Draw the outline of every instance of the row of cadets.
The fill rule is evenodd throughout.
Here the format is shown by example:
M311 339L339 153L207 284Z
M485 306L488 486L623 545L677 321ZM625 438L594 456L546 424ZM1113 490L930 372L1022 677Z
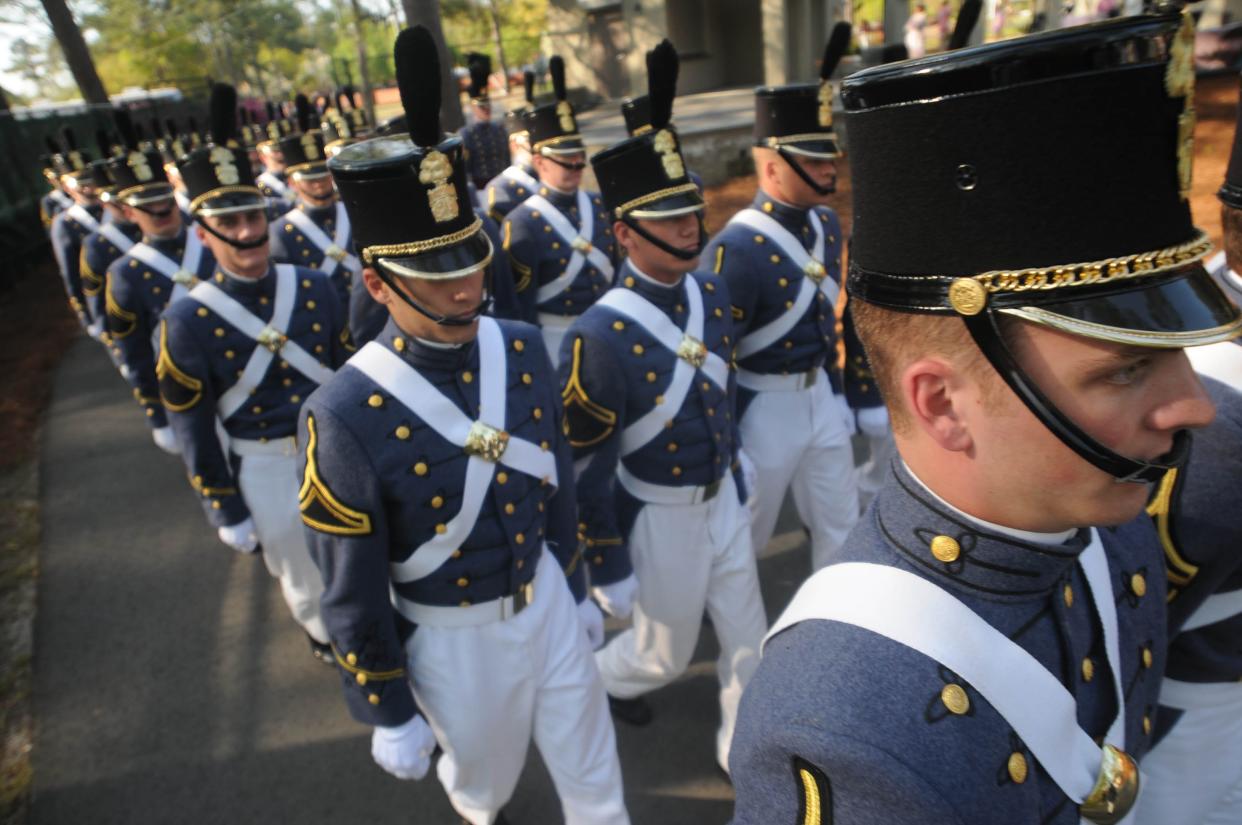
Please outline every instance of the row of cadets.
M382 332L310 398L300 418L302 519L326 588L322 605L350 711L357 720L373 727L372 756L379 765L400 778L420 779L427 773L437 741L442 748L438 777L465 823L505 823L503 808L518 781L532 738L550 772L568 825L622 825L627 822L613 728L591 649L603 639L603 616L586 594L584 568L577 550L572 459L548 355L534 326L486 317L485 265L495 251L468 197L462 140L440 132L440 63L429 31L419 26L398 35L393 54L408 131L347 146L328 163L353 220L368 290L392 315Z
M528 69L524 73L524 106L505 113L504 127L508 137L508 151L511 164L485 185L483 200L490 215L499 223L518 205L539 189L538 174L533 165L529 130L523 115L534 106L534 92L535 74Z
M759 189L751 205L735 214L709 244L704 258L729 285L735 324L739 422L742 438L757 471L756 496L752 506L752 541L757 552L768 545L788 490L791 494L799 516L811 535L811 569L821 568L858 520L859 504L851 438L856 429L838 364L838 307L842 304L840 263L844 241L838 216L826 203L836 188L838 148L832 117L832 74L850 42L850 24L838 23L824 49L819 82L757 89L754 157Z
M706 238L701 191L686 173L677 133L670 125L678 68L677 54L667 39L647 55L651 129L594 155L592 164L604 196L609 224L626 253L617 284L576 319L564 339L560 355L561 393L578 476L579 528L594 594L608 613L634 622L596 655L615 717L630 724L645 725L653 714L643 695L677 678L691 662L706 609L721 647L717 665L721 719L715 746L716 761L726 773L738 701L758 663L759 645L766 627L746 501L755 481L740 447L736 416L736 376L730 365L736 337L728 282L697 268Z
M45 144L48 150L40 159L43 177L50 189L40 200L40 215L45 231L50 232L53 220L60 213L74 204L74 200L67 192L62 182L62 176L70 171L59 146L53 138L45 136Z
M166 307L186 297L199 280L207 279L215 271L215 258L188 223L188 216L179 208L157 143L135 144L136 130L131 131L123 117L118 116L118 125L128 150L124 164L117 164L112 173L117 186L111 200L141 232L139 241L108 267L104 286L105 328L114 347L119 351L124 374L138 403L142 407L156 444L166 452L178 453L177 441L160 398L156 369L159 320Z
M522 114L533 152L532 161L541 183L537 191L508 213L502 226L503 246L509 261L523 318L540 326L546 347L555 360L571 322L613 285L617 255L611 225L599 195L581 189L582 174L586 167L586 154L571 103L567 99L564 62L558 55L549 60L555 100L529 108Z
M98 334L87 308L80 272L81 256L84 240L92 233L98 230L103 219L103 207L99 200L99 191L107 185L106 176L101 164L93 163L88 152L79 148L74 132L67 126L61 133L63 147L58 167L63 170L60 175L61 184L75 203L54 216L49 233L53 252L70 307L77 316L82 328L95 338Z
M286 163L280 148L280 140L292 131L288 123L282 116L275 103L267 100L266 104L267 123L265 129L266 138L258 142L256 147L263 169L255 179L256 184L264 196L269 199L270 215L282 215L295 205L296 194L290 189L287 177Z
M1170 470L1157 487L1147 510L1157 524L1164 550L1168 586L1169 650L1156 718L1153 749L1142 764L1145 785L1135 815L1135 825L1207 825L1242 821L1242 553L1242 524L1237 515L1242 505L1242 486L1237 481L1242 462L1242 337L1187 351L1217 406L1217 420L1195 436L1186 468ZM1220 190L1223 249L1205 263L1210 275L1235 304L1242 303L1242 219L1242 129L1236 129L1226 179ZM1238 125L1242 127L1242 110L1239 106Z
M472 121L459 131L464 143L469 180L478 192L483 192L489 183L510 164L507 131L504 124L492 120L492 108L489 91L489 82L491 71L491 58L486 54L471 53L467 60L470 77L469 95L471 107Z
M280 580L283 594L295 620L305 629L314 655L329 663L333 661L320 612L321 579L309 557L298 514L295 437L299 410L311 391L330 377L352 349L342 305L326 276L318 270L270 262L266 200L255 184L245 150L236 143L236 93L230 86L216 85L211 98L211 142L178 160L190 196L196 234L216 259L216 272L166 308L159 333L156 373L161 398L195 492L200 494L206 517L223 543L242 553L261 551L269 572ZM223 423L227 446L217 433L217 419Z
M742 701L733 753L736 825L780 821L989 825L1000 818L1053 825L1126 822L1140 789L1138 761L1151 746L1166 654L1166 586L1160 537L1143 511L1153 485L1186 462L1192 429L1210 423L1214 407L1180 348L1228 340L1242 331L1242 312L1225 297L1201 265L1212 245L1192 221L1189 201L1193 122L1193 22L1177 12L1126 17L867 69L843 80L842 95L852 157L854 216L848 283L854 318L892 417L900 457L865 518L801 590L767 636L762 662Z
M339 200L326 164L327 159L323 131L313 127L311 105L306 95L298 94L295 100L297 129L279 140L279 150L286 166L286 181L296 198L294 207L276 218L271 227L271 254L274 261L318 269L326 275L337 290L342 306L347 306L350 299L352 279L362 270L355 253L352 230L347 212Z
M101 130L97 137L101 147L109 147L101 163L106 184L99 187L99 197L104 212L97 229L83 239L79 269L84 297L92 325L93 334L112 351L105 328L105 281L108 268L116 259L127 252L141 238L141 230L125 213L115 196L122 186L128 184L134 175L129 163L135 163L139 172L148 172L145 157L137 151L138 142L128 110L117 110L112 115L123 143L115 144L108 134Z

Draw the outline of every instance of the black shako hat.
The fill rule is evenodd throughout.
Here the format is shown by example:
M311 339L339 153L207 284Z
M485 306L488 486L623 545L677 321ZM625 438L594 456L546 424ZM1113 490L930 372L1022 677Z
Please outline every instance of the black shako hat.
M549 62L549 72L552 79L554 94L554 102L531 107L522 114L522 122L529 134L532 151L542 155L572 154L585 151L572 106L567 99L564 62L560 56L553 56Z
M527 127L522 117L534 104L534 93L535 75L533 71L526 69L523 75L524 84L525 104L520 108L506 112L504 118L504 124L507 132L510 137L528 134Z
M825 47L820 68L820 82L757 88L755 93L754 145L777 150L789 161L791 155L820 159L834 159L839 152L833 127L833 90L830 79L849 45L851 28L849 23L838 22Z
M365 264L398 276L436 280L462 277L487 265L493 250L469 199L462 141L457 136L444 137L440 126L440 74L438 54L430 32L420 25L401 31L394 45L394 60L402 104L409 133L375 138L346 146L327 162L354 228L355 241Z
M659 219L703 210L704 202L696 185L688 176L676 132L669 126L680 62L672 44L666 39L647 54L649 94L645 96L651 115L646 132L629 138L594 155L591 162L605 206L621 221L628 217L642 219Z
M93 175L90 171L91 157L90 153L79 148L74 131L69 126L61 129L61 143L63 150L61 154L64 170L61 175L64 183L73 186L80 178L83 184L92 186L96 185Z
M185 184L190 202L190 214L197 216L209 216L264 208L267 200L256 186L247 152L238 142L236 105L237 95L234 88L226 84L215 84L212 88L210 108L211 141L199 148L192 150L177 160L177 167Z
M295 117L297 130L281 138L278 144L284 160L286 173L292 177L304 179L316 179L328 175L323 131L311 127L311 106L308 98L303 94L298 94L295 99Z
M841 90L851 143L854 216L848 289L853 297L898 311L959 315L982 351L1023 401L1062 440L1090 462L1122 480L1153 481L1182 458L1189 440L1179 436L1174 452L1161 463L1123 458L1095 441L1058 410L1021 371L1000 334L999 317L1006 314L1077 335L1130 345L1175 348L1227 340L1242 332L1242 315L1218 289L1199 263L1211 248L1205 234L1193 226L1188 202L1194 121L1193 23L1188 15L1137 16L1055 31L864 70L845 79Z
M1224 183L1218 192L1218 196L1223 203L1235 209L1242 209L1242 103L1239 103L1231 154L1227 169Z
M122 153L107 159L108 174L113 186L109 199L134 206L162 201L172 197L172 188L167 178L160 153L149 143L143 146L129 112L123 108L114 113L115 123L121 138Z

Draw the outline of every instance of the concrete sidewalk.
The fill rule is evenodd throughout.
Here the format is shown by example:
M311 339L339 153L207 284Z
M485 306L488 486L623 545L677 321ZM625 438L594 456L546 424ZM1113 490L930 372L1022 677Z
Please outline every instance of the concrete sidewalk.
M98 345L84 337L74 344L58 373L42 443L42 550L35 638L34 695L36 722L33 822L42 825L181 823L234 825L272 820L304 825L457 823L434 774L419 783L391 779L370 761L369 730L348 718L336 674L314 660L260 559L241 556L219 543L207 525L179 459L158 451L127 389ZM715 773L713 745L717 714L713 638L706 627L690 674L651 697L657 720L644 730L619 726L618 738L631 816L635 823L725 823L731 812L732 790ZM770 616L784 606L808 566L799 532L776 542L761 566ZM508 814L514 825L545 825L562 820L547 773L533 751Z

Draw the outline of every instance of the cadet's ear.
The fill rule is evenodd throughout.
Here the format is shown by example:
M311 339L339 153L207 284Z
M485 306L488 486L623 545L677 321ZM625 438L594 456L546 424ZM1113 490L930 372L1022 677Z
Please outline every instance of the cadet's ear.
M630 242L632 238L632 230L628 224L618 220L614 222L613 227L614 236L619 244L628 250Z
M364 284L368 292L376 302L386 305L390 297L388 294L386 285L381 279L376 271L373 267L365 267L362 271L362 276L364 280Z
M943 450L955 452L964 452L972 449L973 443L964 409L978 394L978 388L961 369L941 357L933 355L921 358L906 366L902 372L900 381L901 395L900 403L904 404L917 429L925 434Z
M194 226L195 231L200 241L205 244L208 240L208 234L203 227L203 226L195 221Z

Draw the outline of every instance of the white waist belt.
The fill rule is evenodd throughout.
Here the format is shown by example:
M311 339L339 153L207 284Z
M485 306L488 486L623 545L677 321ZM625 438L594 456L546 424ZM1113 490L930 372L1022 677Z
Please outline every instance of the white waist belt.
M820 379L820 375L823 371L822 366L804 372L787 375L758 373L738 368L737 373L737 382L739 386L755 391L772 391L779 392L800 391L814 386ZM824 375L825 381L828 376Z
M1166 678L1162 681L1159 704L1180 710L1195 710L1233 706L1242 706L1242 681L1230 682L1192 683Z
M235 454L241 456L281 456L296 457L298 450L296 439L293 435L264 441L241 439L230 439L229 448Z
M546 598L547 587L558 586L544 569L561 569L545 546L542 554L534 560L538 565L532 581L520 588L517 593L482 603L463 606L440 606L417 603L407 599L392 590L390 594L393 605L407 620L419 625L450 628L480 626L513 618L533 603L537 592Z
M653 484L639 479L627 470L623 463L618 462L617 479L626 490L637 499L648 503L668 505L694 505L704 503L714 498L719 492L728 475L727 471L721 478L707 485L697 486L669 486Z
M537 316L538 323L540 327L559 330L568 329L571 324L579 317L575 315L564 315L539 312Z

